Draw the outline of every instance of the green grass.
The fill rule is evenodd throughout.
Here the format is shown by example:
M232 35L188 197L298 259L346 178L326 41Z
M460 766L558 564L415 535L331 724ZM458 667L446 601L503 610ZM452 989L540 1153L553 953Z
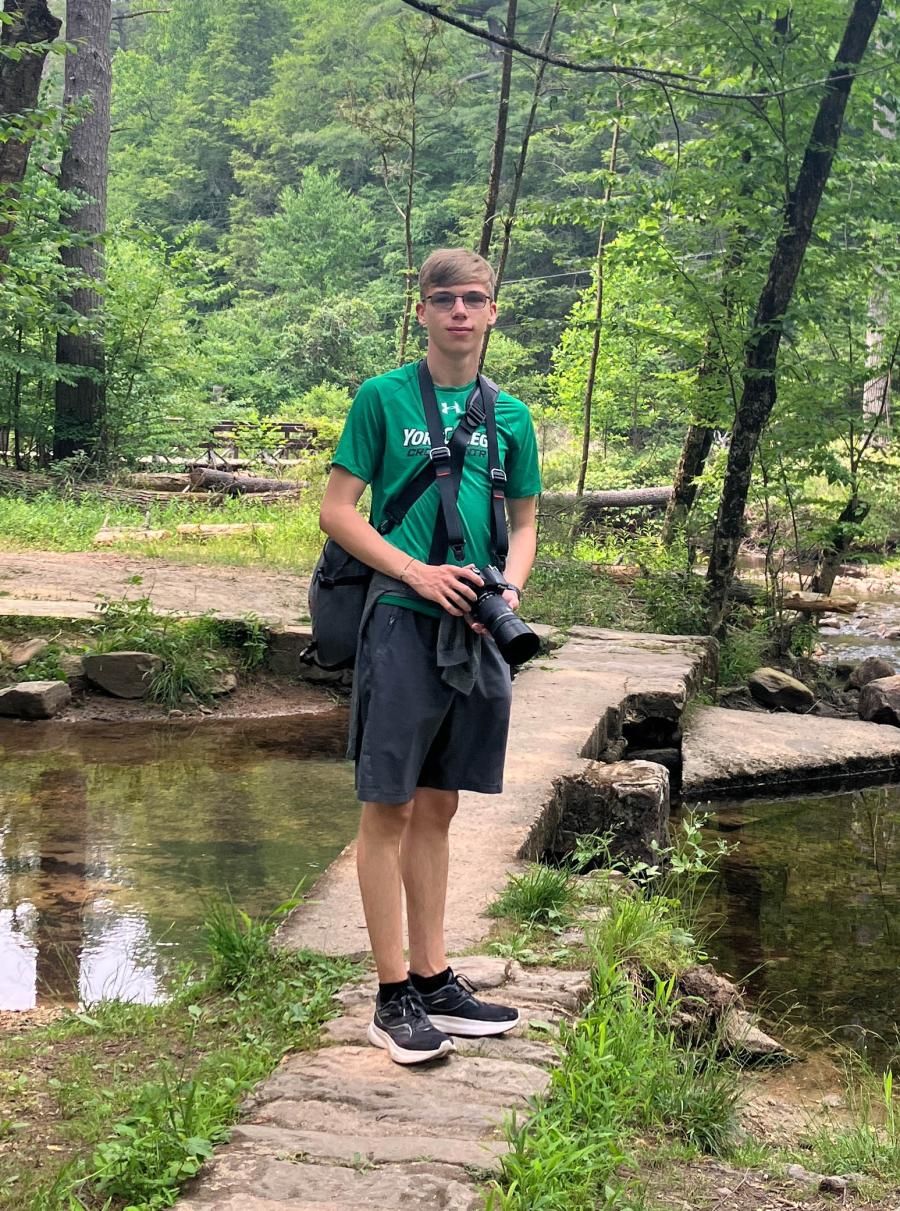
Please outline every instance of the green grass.
M732 1138L738 1089L738 1071L715 1057L715 1042L699 1050L687 1050L679 1041L671 1021L675 1005L674 977L637 981L630 963L612 955L622 936L617 914L645 910L656 928L654 903L623 897L612 910L611 927L589 934L593 996L583 1019L560 1030L560 1064L552 1071L549 1092L536 1101L528 1121L509 1120L506 1130L510 1150L502 1162L502 1174L489 1188L486 1205L493 1211L596 1211L597 1207L623 1211L641 1206L640 1192L627 1176L640 1168L634 1140L645 1133L666 1135L679 1139L696 1151L721 1152Z
M185 974L168 1002L154 1006L105 1001L21 1036L0 1035L0 1073L17 1075L0 1077L0 1208L4 1211L96 1211L130 1206L150 1210L172 1206L182 1183L196 1172L216 1143L226 1138L243 1096L275 1067L285 1051L315 1046L321 1024L335 1013L334 992L355 973L351 963L314 954L276 951L268 945L281 911L254 922L227 903L211 907L206 934L211 947L210 972L202 979Z
M820 1127L812 1133L809 1142L822 1172L832 1174L862 1173L895 1188L900 1184L900 1110L892 1069L879 1074L870 1069L861 1059L855 1059L847 1074L847 1099L851 1117L850 1125L838 1127Z
M147 556L199 564L255 565L301 572L312 568L322 541L317 522L322 484L304 491L299 502L272 505L258 504L245 498L225 500L219 507L174 502L145 509L96 499L68 500L49 493L30 501L0 495L0 546L8 550L33 549L68 552L94 550L93 537L100 528L126 526L173 530L172 538L150 542L125 542L101 549L135 551ZM265 523L275 527L272 531L257 531L251 535L205 539L181 538L174 534L175 526L185 523L221 524L243 522Z
M504 917L525 924L541 924L560 923L569 916L574 894L574 882L570 870L535 864L520 875L511 876L507 886L489 910L491 916Z

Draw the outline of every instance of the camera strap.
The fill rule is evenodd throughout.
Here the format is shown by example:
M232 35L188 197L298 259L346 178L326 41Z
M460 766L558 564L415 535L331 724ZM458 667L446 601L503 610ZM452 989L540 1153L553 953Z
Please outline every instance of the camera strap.
M500 458L495 409L498 389L492 381L479 373L478 380L482 399L485 403L485 424L487 443L491 498L490 522L491 526L491 546L494 563L500 570L504 570L509 547L508 531L505 507L507 477Z

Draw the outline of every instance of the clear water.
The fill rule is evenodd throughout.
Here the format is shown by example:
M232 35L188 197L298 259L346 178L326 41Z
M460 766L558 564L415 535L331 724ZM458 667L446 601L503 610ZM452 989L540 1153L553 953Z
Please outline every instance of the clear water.
M898 970L900 966L900 786L766 802L715 805L709 824L737 848L726 858L707 893L702 911L708 923L717 930L710 950L718 967L745 981L755 1003L769 1008L769 1021L784 1014L796 1024L807 1025L868 1053L880 1062L898 1052Z
M302 877L309 883L329 864L354 833L358 816L351 766L340 759L347 734L345 709L282 718L208 723L199 726L86 724L70 726L0 722L0 1009L23 1009L44 1004L89 1002L112 995L143 1001L160 998L175 963L202 959L201 923L206 900L227 893L250 914L268 912L288 897Z

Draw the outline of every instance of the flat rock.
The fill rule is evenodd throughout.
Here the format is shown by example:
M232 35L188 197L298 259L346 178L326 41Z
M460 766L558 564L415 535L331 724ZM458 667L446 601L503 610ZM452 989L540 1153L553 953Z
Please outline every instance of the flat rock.
M50 719L71 701L71 691L66 681L27 681L0 690L0 715L30 720Z
M89 682L113 696L126 699L141 699L148 694L153 676L163 667L163 659L150 653L135 651L119 651L101 654L89 654L82 657L84 673Z
M858 707L860 718L875 724L889 724L900 727L900 675L894 675L870 681L861 689Z
M213 1208L217 1211L284 1211L286 1205L290 1211L358 1211L362 1208L414 1208L418 1211L482 1211L484 1196L459 1167L425 1162L370 1168L361 1157L359 1167L311 1164L299 1159L282 1159L259 1154L254 1145L245 1145L224 1151L209 1167L197 1192L176 1205L183 1211Z
M791 711L807 711L815 702L815 695L804 683L780 670L769 667L760 667L748 676L748 686L754 699L766 707Z
M855 775L886 775L900 769L900 731L873 723L826 719L809 716L748 714L715 707L699 707L690 714L684 730L682 784L684 798L699 798L737 790L763 793L801 783L839 783Z

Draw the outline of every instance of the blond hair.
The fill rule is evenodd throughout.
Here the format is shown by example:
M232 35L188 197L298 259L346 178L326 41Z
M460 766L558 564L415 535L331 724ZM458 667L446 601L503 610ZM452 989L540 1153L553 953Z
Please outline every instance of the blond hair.
M478 254L463 248L445 248L436 250L429 255L420 269L419 276L420 297L424 299L430 287L454 286L475 281L481 282L486 286L488 294L493 297L495 289L496 277L494 270L487 260Z

